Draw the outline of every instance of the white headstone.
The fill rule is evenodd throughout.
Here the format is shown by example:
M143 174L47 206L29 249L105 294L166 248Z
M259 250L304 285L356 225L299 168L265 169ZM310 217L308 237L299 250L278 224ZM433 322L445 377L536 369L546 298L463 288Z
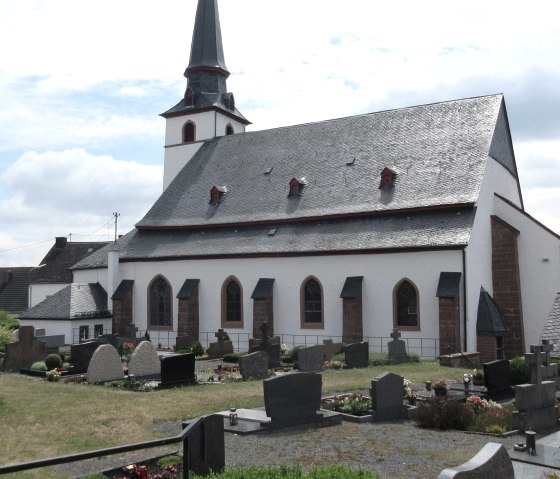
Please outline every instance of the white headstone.
M132 374L138 377L152 375L157 375L161 373L161 363L156 350L152 343L149 341L142 341L137 347L132 354L129 365L129 375Z
M122 379L124 378L124 374L121 359L116 349L111 344L103 344L96 349L90 361L87 373L87 382L92 383Z

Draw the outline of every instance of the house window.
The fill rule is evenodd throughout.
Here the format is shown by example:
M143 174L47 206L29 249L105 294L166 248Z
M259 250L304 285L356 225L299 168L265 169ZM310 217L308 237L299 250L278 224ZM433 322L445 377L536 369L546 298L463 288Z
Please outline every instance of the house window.
M227 278L222 287L222 327L243 327L243 297L241 283L234 277Z
M323 328L323 294L320 282L315 277L310 277L302 283L300 295L301 301L301 324L302 328Z
M194 123L190 121L184 125L183 130L183 143L195 142L196 132L196 128Z
M227 136L232 135L234 134L234 130L231 124L228 124L226 127L226 128L225 132Z
M172 325L172 290L170 285L165 278L160 276L153 280L149 288L149 309L148 313L149 319L149 324L151 328L167 329L171 329Z
M94 325L94 338L97 338L103 335L104 333L104 328L103 324L96 324L98 325Z
M189 87L186 91L185 96L185 105L188 107L192 107L194 103L194 99L192 90Z
M89 325L79 326L79 335L80 341L81 341L89 339Z
M396 328L407 330L420 330L418 292L416 287L413 283L406 279L404 279L394 288L394 323Z

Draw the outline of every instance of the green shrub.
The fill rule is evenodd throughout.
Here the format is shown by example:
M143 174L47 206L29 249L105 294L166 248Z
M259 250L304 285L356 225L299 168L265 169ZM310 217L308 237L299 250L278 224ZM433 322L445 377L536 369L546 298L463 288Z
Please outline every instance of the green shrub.
M205 352L203 347L202 346L199 341L198 341L193 344L191 352L195 354L196 357L204 356Z
M383 353L370 353L369 355L368 366L386 366L391 364L391 362L387 354Z
M45 372L49 370L46 365L45 362L46 361L38 361L34 363L33 363L30 369L36 371L45 371Z
M49 354L44 361L46 366L49 371L58 368L62 365L62 358L57 354Z
M14 330L19 328L19 322L16 317L4 310L0 310L0 327L4 327L11 330Z
M353 469L348 466L338 464L320 467L313 466L307 471L303 471L299 464L294 466L283 465L277 466L256 466L227 468L221 473L216 474L212 473L206 477L212 479L378 479L379 476L368 471L357 469ZM203 477L194 475L192 479L197 479Z
M226 362L230 362L235 363L239 362L239 358L247 354L243 352L233 352L235 353L225 354L223 357L223 361Z
M407 356L407 362L410 363L420 363L420 357L418 354L414 353L408 353Z
M297 363L298 359L298 354L299 350L305 347L304 345L296 345L289 351L287 355L290 359L292 363Z
M167 467L168 466L175 466L182 465L183 459L181 456L176 455L172 455L170 456L166 456L161 458L157 460L158 467L163 468Z
M508 429L504 426L496 424L492 424L492 425L487 426L484 431L484 432L492 434L502 434L508 431Z
M509 378L512 385L524 384L529 383L530 377L529 368L523 357L519 356L514 358L509 361Z
M0 345L2 346L11 342L13 333L13 330L3 325L0 325Z
M421 427L446 430L449 429L466 430L471 423L474 417L474 412L470 408L460 401L450 400L444 397L436 397L429 398L427 402L419 406L414 420Z

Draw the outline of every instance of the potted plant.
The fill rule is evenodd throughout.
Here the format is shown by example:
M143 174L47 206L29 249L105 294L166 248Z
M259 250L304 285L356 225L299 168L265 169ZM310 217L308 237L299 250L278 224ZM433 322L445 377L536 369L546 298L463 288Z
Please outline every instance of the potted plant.
M438 396L442 397L447 395L447 385L445 381L441 380L433 384L434 393L437 397Z

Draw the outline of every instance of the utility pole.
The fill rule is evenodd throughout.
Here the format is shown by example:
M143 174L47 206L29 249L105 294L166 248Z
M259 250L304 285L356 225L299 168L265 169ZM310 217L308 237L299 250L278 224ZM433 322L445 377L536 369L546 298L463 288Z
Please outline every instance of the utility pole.
M121 215L117 212L113 212L114 222L115 227L114 234L114 240L116 243L117 239L117 231L118 217Z

